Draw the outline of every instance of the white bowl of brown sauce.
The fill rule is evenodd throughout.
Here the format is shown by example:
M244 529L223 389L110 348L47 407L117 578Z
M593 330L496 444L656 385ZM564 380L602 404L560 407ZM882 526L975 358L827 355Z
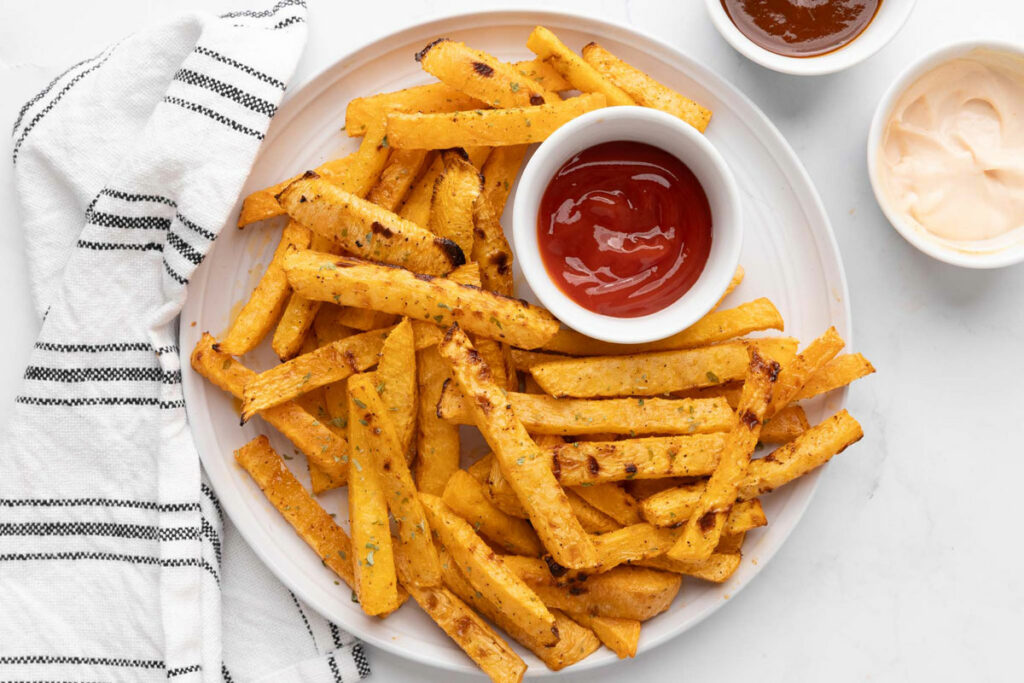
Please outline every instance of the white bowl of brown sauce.
M822 75L846 69L872 56L896 35L910 16L916 0L705 0L709 15L718 32L740 53L762 66L783 73L798 75Z
M516 259L534 294L565 325L595 339L615 343L642 343L660 340L686 328L710 311L724 295L738 264L742 241L739 190L727 163L705 136L675 116L644 107L620 106L589 112L562 126L538 147L521 174L514 202L513 225Z

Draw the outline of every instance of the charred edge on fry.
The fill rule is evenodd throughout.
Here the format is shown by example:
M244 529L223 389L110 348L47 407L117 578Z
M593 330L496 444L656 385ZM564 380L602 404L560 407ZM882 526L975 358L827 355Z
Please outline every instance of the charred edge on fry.
M415 59L417 62L421 62L428 52L435 46L443 42L449 41L451 39L444 37L435 39L435 40L429 43L420 51L415 54Z

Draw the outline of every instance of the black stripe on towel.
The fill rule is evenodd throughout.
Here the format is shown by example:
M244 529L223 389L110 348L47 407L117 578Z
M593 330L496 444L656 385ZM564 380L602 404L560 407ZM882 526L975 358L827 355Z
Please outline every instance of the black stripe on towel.
M273 26L271 30L275 30L285 28L289 26L297 23L301 23L305 22L305 18L301 16L293 16L284 20Z
M92 665L129 668L154 669L165 669L164 661L105 657L69 656L45 655L7 655L0 657L0 664L23 665L57 664Z
M168 679L187 674L199 672L203 669L200 664L196 664L188 666L169 669L166 674Z
M256 130L243 125L209 108L181 98L168 96L163 99L163 102L176 105L190 111L203 115L224 125L238 132L254 137L259 140L263 140L264 134L260 131Z
M42 499L0 499L0 507L14 508L27 507L58 508L89 507L104 507L149 510L164 512L197 512L201 511L199 503L160 503L153 501L141 501L122 499L92 498L64 498Z
M98 251L126 250L131 251L163 251L163 244L154 242L144 243L119 243L99 242L83 240L78 240L76 247Z
M92 552L77 552L39 553L17 553L0 555L0 562L65 561L97 561L118 562L141 565L158 566L169 568L194 567L203 569L210 573L219 585L219 576L216 570L206 561L200 558L165 558L114 553Z
M74 398L38 397L21 395L16 397L15 402L21 404L39 406L68 406L73 407L96 406L154 406L163 409L179 409L184 408L184 400L167 401L156 398L146 397L96 397Z
M306 0L282 0L269 9L261 11L247 10L230 12L220 15L220 18L232 18L239 17L260 18L272 16L277 13L280 9L290 6L297 6L306 7Z
M122 367L74 368L57 368L37 366L28 366L23 379L30 380L66 383L135 381L145 381L160 382L166 384L179 384L181 380L181 370L165 371L160 368Z
M234 86L204 74L188 69L180 69L174 76L175 80L211 91L252 111L272 117L276 114L277 108L273 103L246 92Z
M199 539L201 530L197 527L174 527L166 528L149 525L128 524L105 522L25 522L23 523L0 523L0 536L64 537L81 536L95 536L128 539L135 539L168 542Z
M202 261L204 254L183 240L180 236L173 232L169 232L167 236L167 243L177 251L184 258L196 266Z
M121 342L101 344L65 344L45 342L36 342L34 349L66 353L93 353L139 351L154 351L152 344L145 342Z
M264 82L284 90L286 84L282 81L266 74L254 68L203 46L197 46L194 51L198 53L220 62L234 67Z
M80 61L69 67L51 80L49 84L32 98L23 105L12 128L12 136L21 124L24 116L30 107L48 94L58 81L76 68L86 63L94 61L100 57L106 50L105 50L91 57Z
M122 229L169 230L172 221L168 218L154 216L143 216L137 217L114 214L103 212L90 212L88 218L89 223L97 226Z

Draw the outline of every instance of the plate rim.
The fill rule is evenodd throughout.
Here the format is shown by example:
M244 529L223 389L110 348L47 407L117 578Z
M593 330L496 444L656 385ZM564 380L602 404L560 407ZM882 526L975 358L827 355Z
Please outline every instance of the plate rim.
M388 34L360 44L288 89L294 92L281 104L252 167L256 169L262 155L287 128L291 119L342 77L387 52L389 42L406 40L423 31L466 30L467 26L444 26L448 23L472 21L490 27L512 22L531 23L584 22L573 29L597 33L624 42L632 41L635 48L670 65L684 64L697 82L713 81L724 96L732 98L757 117L757 127L771 135L760 140L774 159L779 160L788 187L802 189L794 192L797 206L820 228L811 230L818 256L832 256L834 276L838 279L841 319L832 321L843 334L849 348L853 346L853 327L847 276L835 234L817 188L792 146L757 104L725 78L681 50L637 27L617 25L581 11L499 8L438 13L407 24ZM404 659L445 670L481 673L469 660L454 662L439 659L343 622L341 626L366 643ZM317 603L302 586L289 580L288 572L279 563L276 555L256 541L259 534L268 532L235 523L235 527L252 550L276 578L319 613ZM730 591L733 598L760 574L802 520L817 491L823 467L802 478L811 485L799 507L792 510L796 521L784 531L774 547L758 556L758 571ZM192 339L198 332L187 322L205 296L209 254L193 277L179 320L179 340ZM205 412L206 398L197 388L204 383L194 372L184 372L182 380L190 431L204 469L208 469L192 418L193 410ZM682 624L642 644L638 656L684 634L733 600L704 609ZM612 665L620 659L590 657L571 667L576 672ZM190 369L191 344L180 343L179 351L182 367ZM530 666L525 676L538 677L559 673ZM841 389L834 402L841 410L847 402L848 388ZM224 501L224 509L230 517L232 505ZM745 120L748 129L755 126ZM215 493L217 487L210 476Z

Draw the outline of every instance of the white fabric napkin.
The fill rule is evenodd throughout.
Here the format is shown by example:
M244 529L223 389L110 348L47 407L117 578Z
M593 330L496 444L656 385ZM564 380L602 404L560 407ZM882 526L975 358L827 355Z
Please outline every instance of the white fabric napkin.
M267 571L225 518L204 478L185 418L176 330L189 278L226 222L305 43L305 1L283 0L267 10L235 12L219 17L197 13L131 36L68 69L25 105L13 129L13 158L31 271L33 296L43 324L2 444L0 463L0 680L353 681L370 674L360 644L308 608Z

